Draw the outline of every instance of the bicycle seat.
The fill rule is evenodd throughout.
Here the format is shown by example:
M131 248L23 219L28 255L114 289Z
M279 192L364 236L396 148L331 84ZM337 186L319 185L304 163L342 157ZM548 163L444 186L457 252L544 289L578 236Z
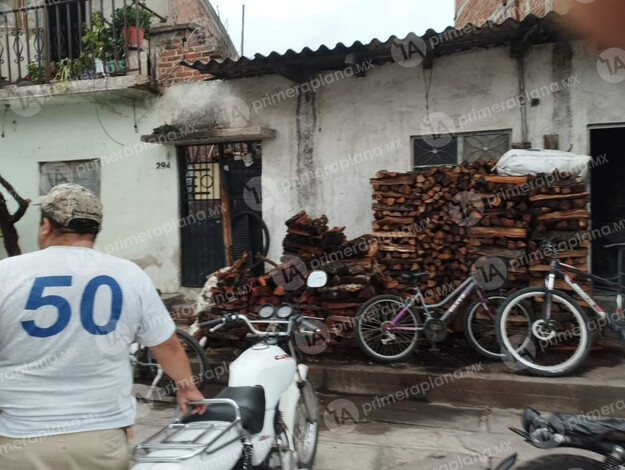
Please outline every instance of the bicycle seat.
M617 243L606 245L604 245L604 248L625 248L625 242L619 242L621 243Z
M258 385L253 387L246 386L242 387L226 387L214 398L230 399L239 404L243 428L253 434L259 433L263 428L265 413L265 393L262 386ZM235 409L232 406L224 404L216 404L209 406L206 412L202 415L191 415L186 417L181 421L185 424L194 422L209 421L224 421L231 422L236 419Z
M401 274L401 278L408 281L415 280L415 281L419 279L424 276L426 276L429 274L426 272L406 272L408 273L403 273Z

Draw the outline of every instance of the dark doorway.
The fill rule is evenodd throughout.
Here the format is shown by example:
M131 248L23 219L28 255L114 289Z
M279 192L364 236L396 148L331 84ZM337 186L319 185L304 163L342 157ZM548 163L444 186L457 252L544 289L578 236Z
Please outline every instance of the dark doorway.
M46 13L48 18L50 57L51 61L58 62L66 58L78 58L82 49L82 37L84 33L84 25L88 23L87 18L90 13L87 9L85 0L76 0L72 2L62 2L51 0L46 0Z
M590 130L591 146L591 154L596 164L591 171L591 187L592 191L591 210L592 226L593 230L608 226L612 232L608 235L595 238L592 242L592 272L598 276L607 277L616 275L616 252L603 248L607 244L625 241L625 231L615 231L612 224L625 218L625 126L623 127L596 128Z
M268 234L263 230L262 215L262 193L260 189L260 180L262 172L261 147L260 142L246 143L216 144L179 147L179 172L181 180L181 245L182 285L191 287L202 286L206 281L206 276L226 266L229 258L234 262L247 250L253 255L257 252L267 252ZM252 268L255 275L263 274L264 263L253 260L248 267ZM228 241L224 227L226 223L230 223L231 233ZM251 186L257 191L250 191ZM228 220L223 219L228 213Z

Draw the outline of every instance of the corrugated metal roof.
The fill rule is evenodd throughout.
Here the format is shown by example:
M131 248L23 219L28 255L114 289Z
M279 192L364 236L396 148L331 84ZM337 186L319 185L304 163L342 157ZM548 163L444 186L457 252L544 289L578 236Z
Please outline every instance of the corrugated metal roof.
M543 18L531 14L521 21L510 18L499 24L488 22L482 26L468 25L461 29L450 27L439 33L430 28L421 38L412 33L403 39L392 35L386 42L375 39L366 45L358 41L349 46L339 42L333 49L323 45L316 50L305 48L299 52L290 49L283 53L273 52L268 55L256 54L253 58L243 57L236 60L230 59L214 59L204 63L199 61L192 63L182 62L187 66L210 75L209 79L229 79L271 74L282 74L297 81L304 80L312 71L344 69L355 60L359 62L371 60L375 65L393 61L393 53L397 45L416 41L428 48L428 53L432 58L477 48L516 44L526 45L552 42L563 37L570 37L570 32L565 31L563 16L552 11Z

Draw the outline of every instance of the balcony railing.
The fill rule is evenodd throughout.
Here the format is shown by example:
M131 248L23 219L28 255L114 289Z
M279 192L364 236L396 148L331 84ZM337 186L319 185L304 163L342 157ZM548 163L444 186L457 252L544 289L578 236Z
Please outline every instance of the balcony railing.
M152 13L143 7L138 0L35 0L39 3L11 10L0 11L0 88L10 85L40 84L49 82L99 78L104 76L134 73L150 75L150 64L149 27Z

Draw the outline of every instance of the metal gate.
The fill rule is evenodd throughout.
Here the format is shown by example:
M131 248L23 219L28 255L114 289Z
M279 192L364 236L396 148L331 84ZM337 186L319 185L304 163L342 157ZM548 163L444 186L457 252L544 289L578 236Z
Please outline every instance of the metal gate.
M205 285L206 276L226 266L226 250L228 242L224 241L224 222L225 208L229 209L232 236L230 251L235 261L245 251L255 252L261 251L263 244L263 231L258 222L262 216L262 194L260 190L261 162L260 142L248 143L201 145L179 147L179 172L181 180L181 255L182 285L191 287ZM254 269L255 274L262 274L263 263L259 263ZM250 216L256 220L250 221Z

